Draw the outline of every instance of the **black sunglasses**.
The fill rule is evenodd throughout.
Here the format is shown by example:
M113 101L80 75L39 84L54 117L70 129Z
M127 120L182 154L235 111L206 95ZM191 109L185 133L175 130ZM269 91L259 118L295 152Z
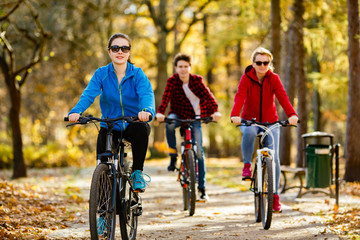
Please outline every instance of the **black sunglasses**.
M261 66L263 64L265 66L267 66L269 63L269 61L261 62L262 61L257 61L255 62L257 66Z
M113 53L115 53L119 52L120 48L123 53L128 53L130 51L131 47L129 46L120 46L114 45L109 48Z

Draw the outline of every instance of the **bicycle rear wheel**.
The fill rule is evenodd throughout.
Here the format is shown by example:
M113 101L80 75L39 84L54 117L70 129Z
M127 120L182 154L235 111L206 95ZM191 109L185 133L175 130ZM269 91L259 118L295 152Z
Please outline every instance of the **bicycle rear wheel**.
M186 154L186 161L187 168L186 166L187 172L187 183L188 181L187 189L189 212L189 216L193 216L195 212L196 194L196 177L194 157L194 153L192 150L188 150Z
M120 184L121 188L120 192L121 200L121 209L119 217L120 223L120 227L122 240L132 240L136 239L137 228L138 224L138 217L141 213L141 204L137 194L133 192L130 184L128 180L123 176L120 180Z
M255 163L255 166L253 176L253 186L254 196L255 214L255 221L257 222L261 222L261 206L260 204L261 200L261 195L258 190L258 186L257 171L257 167Z
M90 227L91 239L115 239L116 215L116 205L112 209L112 198L113 180L113 176L110 171L109 166L105 164L99 164L96 168L93 174L90 190L89 211L89 217Z
M262 181L263 191L261 194L261 208L262 224L264 229L269 229L271 225L273 208L273 188L274 190L273 181L272 159L268 157L267 156L264 160L262 168L263 179Z

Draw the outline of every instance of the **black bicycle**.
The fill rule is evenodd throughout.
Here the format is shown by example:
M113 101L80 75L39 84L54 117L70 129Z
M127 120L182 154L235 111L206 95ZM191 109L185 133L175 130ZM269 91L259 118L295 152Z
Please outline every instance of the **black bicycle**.
M165 118L164 122L171 123L178 122L182 124L180 128L181 136L183 136L183 141L181 144L181 158L180 167L176 169L179 171L178 178L180 182L183 192L183 202L184 210L189 210L189 215L193 216L195 212L196 194L196 184L198 181L199 170L198 167L198 161L196 153L196 142L192 140L191 129L192 128L191 124L200 121L206 123L213 122L211 117L205 117L207 118L185 119L179 119Z
M119 146L114 146L112 139L113 131L114 126L124 122L130 123L134 123L138 122L138 117L120 117L112 119L102 119L91 116L82 117L75 123L68 124L67 127L72 125L94 123L97 127L96 122L104 122L107 126L106 151L98 156L97 165L93 174L90 190L89 211L89 216L91 239L115 239L116 217L117 213L119 216L121 235L122 240L132 240L136 239L137 228L138 224L138 218L142 213L142 200L139 194L133 191L131 176L132 172L131 163L126 157L125 148L131 145L126 140L120 137L119 142ZM63 120L68 121L67 116Z

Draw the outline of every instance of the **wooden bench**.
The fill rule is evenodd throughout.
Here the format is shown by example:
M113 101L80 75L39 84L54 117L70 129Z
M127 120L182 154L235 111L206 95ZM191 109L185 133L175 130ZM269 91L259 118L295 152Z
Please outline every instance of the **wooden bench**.
M300 198L302 195L302 191L305 187L303 184L303 178L305 175L305 168L296 168L284 165L279 166L281 170L281 174L283 178L280 178L280 185L279 189L280 193L285 193L287 190L294 189L298 188L299 189L296 194L296 198ZM294 180L295 178L296 183L295 185L289 186L287 177L288 173L294 174L293 175Z

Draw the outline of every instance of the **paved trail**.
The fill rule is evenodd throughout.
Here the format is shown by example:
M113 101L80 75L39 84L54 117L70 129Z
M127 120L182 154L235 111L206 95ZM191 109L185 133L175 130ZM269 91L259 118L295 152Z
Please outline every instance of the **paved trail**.
M263 230L261 223L256 223L254 217L254 208L253 195L250 191L242 192L232 189L211 185L207 186L210 199L209 203L197 203L195 215L190 218L187 211L183 211L182 194L179 184L176 180L176 174L165 171L166 165L156 165L149 162L145 170L151 177L152 181L143 196L143 214L139 219L137 240L158 240L162 239L181 240L224 239L228 240L237 239L290 239L294 240L307 239L341 239L325 229L327 227L320 223L320 216L313 215L314 212L331 210L333 205L333 198L329 203L323 199L330 199L324 196L318 197L309 197L295 200L293 196L287 195L281 195L283 207L283 213L274 215L270 230ZM80 239L89 239L89 229L86 209L79 213L83 222L67 228L53 232L50 236L55 239L63 239L71 236ZM84 198L88 198L89 187L92 169L84 173L83 181L75 183L83 190Z

